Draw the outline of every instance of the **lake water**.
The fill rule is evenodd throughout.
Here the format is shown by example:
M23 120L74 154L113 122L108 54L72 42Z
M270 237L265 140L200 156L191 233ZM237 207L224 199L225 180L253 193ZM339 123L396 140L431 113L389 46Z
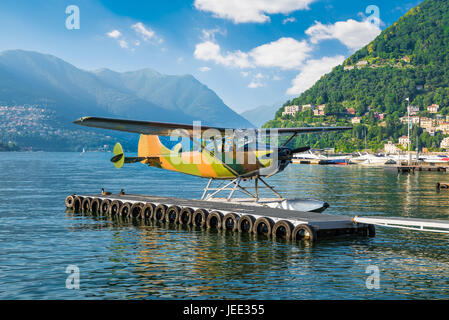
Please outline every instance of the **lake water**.
M109 161L110 153L0 153L0 299L278 299L447 299L449 295L449 235L383 228L377 227L377 237L320 241L312 245L307 243L293 244L238 234L154 225L120 224L94 218L65 213L64 199L68 194L99 192L102 187L109 191L117 192L123 187L127 193L136 193L189 198L199 198L207 180L133 164L117 171ZM288 197L313 198L327 201L331 206L326 213L338 215L375 215L449 219L449 191L436 192L436 181L449 181L446 173L423 172L412 175L400 175L377 168L290 165L286 171L268 180ZM80 272L80 290L66 289L66 267L76 265ZM378 267L380 274L380 289L367 289L368 266Z

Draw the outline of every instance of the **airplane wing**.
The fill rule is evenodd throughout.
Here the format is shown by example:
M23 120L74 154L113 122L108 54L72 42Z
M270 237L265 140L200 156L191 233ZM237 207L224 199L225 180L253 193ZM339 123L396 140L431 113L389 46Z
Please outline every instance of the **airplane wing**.
M196 128L192 125L157 122L142 121L118 119L94 117L83 117L73 122L76 124L91 127L115 130L149 135L170 136L177 131L182 130L192 136L195 129ZM246 129L238 129L202 126L198 126L195 130L201 130L201 132L211 129L219 131L223 135L231 133L235 131L245 133L246 130L257 133L275 134L276 132L280 135L294 135L304 133L316 133L332 131L341 131L353 129L351 127L315 127L293 128L288 128Z

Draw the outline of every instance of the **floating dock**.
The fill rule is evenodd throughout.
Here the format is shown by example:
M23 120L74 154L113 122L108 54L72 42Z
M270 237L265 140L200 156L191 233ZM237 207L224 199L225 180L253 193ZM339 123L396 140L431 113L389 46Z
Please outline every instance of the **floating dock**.
M375 228L373 224L355 222L351 217L324 214L320 213L296 211L265 207L247 203L208 201L125 194L91 194L81 195L74 194L67 196L65 203L68 210L95 214L112 218L116 217L165 222L188 225L212 229L230 230L235 232L250 233L281 239L296 241L301 240L315 241L319 239L341 236L375 236Z

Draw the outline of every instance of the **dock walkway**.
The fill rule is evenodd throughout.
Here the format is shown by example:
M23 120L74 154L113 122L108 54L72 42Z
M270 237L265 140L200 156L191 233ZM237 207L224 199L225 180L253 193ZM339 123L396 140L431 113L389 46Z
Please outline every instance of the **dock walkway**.
M73 194L66 198L66 209L104 215L111 217L132 217L138 219L147 219L182 224L195 225L199 227L222 229L229 229L241 232L249 232L293 240L304 239L314 241L318 239L346 235L354 235L375 236L374 226L370 224L356 223L349 217L310 212L304 212L257 206L247 203L224 202L208 201L128 194L93 194L79 195Z

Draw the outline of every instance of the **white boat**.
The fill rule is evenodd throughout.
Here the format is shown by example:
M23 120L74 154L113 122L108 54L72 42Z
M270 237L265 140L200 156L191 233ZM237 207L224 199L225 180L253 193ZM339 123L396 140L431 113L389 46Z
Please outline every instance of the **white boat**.
M367 166L381 166L387 164L394 163L396 162L392 157L383 155L367 154L361 155L360 153L360 156L352 158L350 159L351 163L359 164Z
M323 156L324 155L315 154L309 150L308 152L302 153L298 153L294 155L293 159L300 160L327 160L327 157Z
M449 163L449 156L445 155L436 155L432 156L427 156L423 158L423 161L427 163Z

